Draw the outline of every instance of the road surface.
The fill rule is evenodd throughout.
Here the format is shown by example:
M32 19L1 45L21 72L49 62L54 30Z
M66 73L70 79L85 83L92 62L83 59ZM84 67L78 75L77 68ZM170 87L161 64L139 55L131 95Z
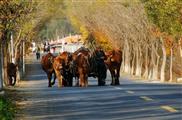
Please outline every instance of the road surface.
M31 59L27 59L26 63L26 75L23 81L16 87L12 89L12 94L16 94L20 98L16 102L19 108L19 109L16 115L16 120L182 120L182 86L173 84L173 85L168 84L144 83L133 80L128 80L121 77L120 80L121 85L117 86L111 86L109 85L111 81L108 74L107 81L107 86L97 86L97 81L93 78L89 78L89 86L85 88L75 87L68 87L58 88L56 85L51 88L47 87L48 83L46 75L42 70L39 62L32 57Z

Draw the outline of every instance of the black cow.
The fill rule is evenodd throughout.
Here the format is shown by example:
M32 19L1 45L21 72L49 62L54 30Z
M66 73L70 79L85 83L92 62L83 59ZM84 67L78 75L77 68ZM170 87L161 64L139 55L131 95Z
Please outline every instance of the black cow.
M16 83L16 75L17 69L17 65L16 65L13 63L8 63L7 68L7 73L9 81L9 85L14 86Z
M99 86L103 86L105 85L105 81L107 74L107 69L104 61L106 58L105 54L103 50L99 48L97 48L92 54L90 58L90 72L89 76L93 77L97 77L98 79L98 84Z

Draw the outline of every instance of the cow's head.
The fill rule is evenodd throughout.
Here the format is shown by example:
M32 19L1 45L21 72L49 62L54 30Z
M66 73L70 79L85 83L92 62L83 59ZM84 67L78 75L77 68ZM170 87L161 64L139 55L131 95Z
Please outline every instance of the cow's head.
M103 49L99 48L98 48L93 52L93 56L97 57L96 58L96 59L100 59L105 60L107 59L107 57L104 52Z
M54 61L54 67L56 70L61 72L61 74L63 74L65 65L65 60L59 56L60 57L57 57Z
M66 66L70 64L72 60L72 54L68 52L64 51L66 52L62 52L60 55L61 58L64 59L65 63Z

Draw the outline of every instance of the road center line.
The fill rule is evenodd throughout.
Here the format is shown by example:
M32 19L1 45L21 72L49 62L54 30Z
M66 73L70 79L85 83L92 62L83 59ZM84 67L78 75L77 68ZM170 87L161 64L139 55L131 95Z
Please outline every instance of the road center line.
M134 94L134 91L133 91L127 90L129 91L125 91L130 94Z
M140 98L144 99L146 101L153 101L153 99L146 96L140 96Z
M122 90L121 89L123 88L117 87L113 87L116 89Z
M159 107L169 112L178 112L178 110L177 110L172 107L167 105L164 105Z

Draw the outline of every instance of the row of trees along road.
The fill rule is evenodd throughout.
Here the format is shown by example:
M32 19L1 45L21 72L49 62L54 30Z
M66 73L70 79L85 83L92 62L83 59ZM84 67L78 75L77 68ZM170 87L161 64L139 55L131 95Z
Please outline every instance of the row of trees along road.
M52 1L48 0L1 0L0 3L0 35L1 61L0 65L2 73L0 73L1 79L0 77L1 84L0 91L2 88L2 82L4 85L8 85L7 70L7 65L9 62L13 62L18 65L18 80L19 80L22 74L23 70L23 58L26 54L23 54L24 48L26 53L27 52L27 48L29 48L31 41L34 40L35 42L40 41L39 34L40 36L40 31L47 25L45 24L51 20L53 16L57 15L58 11L60 16L62 12L61 10L63 9L59 9L57 8L61 8L63 0L56 0Z
M176 81L177 79L182 77L182 56L180 55L182 44L181 38L182 32L182 0L162 0L158 1L154 0L119 0L121 1L113 0L93 0L85 2L80 2L74 0L66 2L69 7L68 11L69 17L74 25L78 27L85 37L89 33L93 35L97 44L100 44L107 49L113 47L117 47L122 49L123 53L123 58L122 71L127 73L148 79L152 79L164 81Z
M6 71L8 62L12 62L12 60L19 64L19 68L22 68L23 52L22 44L25 43L26 48L28 48L29 43L33 40L37 42L42 40L45 36L50 39L55 39L59 36L65 35L70 32L82 34L83 38L88 45L91 43L95 44L99 44L105 49L110 49L114 47L119 48L123 51L123 58L122 71L134 75L148 79L159 79L162 81L174 80L174 81L182 76L182 55L182 41L181 37L182 29L182 0L162 0L158 1L154 0L88 0L83 1L77 0L1 0L0 3L0 36L2 68L2 78L6 86L8 84ZM10 42L12 37L14 42Z
M4 1L0 1L0 19L1 17L0 26L1 30L0 34L1 42L0 40L1 48L1 67L2 69L1 78L6 86L8 83L7 72L7 66L8 62L14 62L19 64L19 68L20 68L20 60L22 60L20 54L22 55L22 46L21 48L22 41L27 39L27 34L29 34L29 28L28 28L30 25L27 20L30 18L29 13L31 13L34 9L32 8L33 4L34 3L29 4L28 2L24 2L7 0L2 0ZM18 71L19 72L21 70L18 70ZM13 41L14 39L14 43Z

